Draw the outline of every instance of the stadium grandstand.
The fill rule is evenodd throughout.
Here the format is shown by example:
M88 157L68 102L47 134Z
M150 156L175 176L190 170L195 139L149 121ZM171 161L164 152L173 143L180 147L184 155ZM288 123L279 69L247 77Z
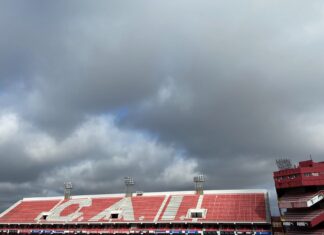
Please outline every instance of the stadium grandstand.
M266 235L272 234L268 194L266 190L203 190L199 181L195 177L196 191L161 192L145 193L141 192L133 193L128 188L133 184L132 180L125 180L126 188L126 194L89 195L71 196L72 185L67 184L65 188L65 195L61 197L47 197L25 198L15 203L0 215L0 234L7 234L135 234L188 235L192 234L221 235L247 234Z
M311 160L303 161L299 162L298 166L293 166L290 160L286 159L277 160L278 171L274 172L274 178L278 200L278 204L284 229L287 235L313 234L324 235L324 175L324 162L320 162L316 163Z

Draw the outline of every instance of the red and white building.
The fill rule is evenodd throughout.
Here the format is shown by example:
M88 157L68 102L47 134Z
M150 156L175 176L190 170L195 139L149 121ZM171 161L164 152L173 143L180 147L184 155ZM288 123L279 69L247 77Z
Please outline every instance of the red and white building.
M73 196L68 199L61 197L48 197L24 198L13 205L0 215L0 234L63 234L67 233L80 234L173 234L177 235L184 234L204 234L209 235L224 234L271 234L271 218L267 190L205 190L202 194L198 194L194 191L149 193L141 193L129 196L122 194L91 195Z
M274 173L274 178L278 199L278 204L281 215L281 219L288 235L299 234L324 234L324 166L324 162L320 162L316 163L311 160L299 162L298 166L292 166L291 163L286 164L287 160L286 163L280 165L282 169Z

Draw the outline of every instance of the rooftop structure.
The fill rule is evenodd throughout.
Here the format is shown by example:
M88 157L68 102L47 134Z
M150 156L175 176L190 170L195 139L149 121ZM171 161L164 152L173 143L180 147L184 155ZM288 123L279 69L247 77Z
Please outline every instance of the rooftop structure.
M274 177L276 189L281 189L312 186L320 186L324 185L324 162L320 162L316 163L311 160L306 160L308 161L303 161L299 162L298 166L291 166L291 168L287 168L274 172Z

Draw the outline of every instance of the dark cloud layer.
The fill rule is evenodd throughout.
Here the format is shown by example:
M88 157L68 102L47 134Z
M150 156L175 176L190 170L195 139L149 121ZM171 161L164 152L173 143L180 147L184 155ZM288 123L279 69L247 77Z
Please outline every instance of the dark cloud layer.
M208 175L207 189L237 188L268 188L274 201L272 177L275 159L282 156L298 161L312 154L314 159L321 160L323 155L322 139L324 135L323 71L324 7L323 2L281 1L239 3L235 1L154 1L80 1L30 2L5 1L0 4L0 147L0 208L4 208L19 198L25 196L62 194L62 181L71 180L75 183L75 193L92 193L119 192L123 190L121 178L129 173L137 179L138 188L146 191L191 189L191 176L203 172Z

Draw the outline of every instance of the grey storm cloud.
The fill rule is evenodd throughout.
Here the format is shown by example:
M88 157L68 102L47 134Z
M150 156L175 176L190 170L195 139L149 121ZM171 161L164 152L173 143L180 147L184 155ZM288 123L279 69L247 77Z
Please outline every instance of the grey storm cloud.
M275 199L272 177L276 157L291 157L295 162L311 155L320 161L324 152L322 141L324 134L323 52L324 26L324 4L320 1L250 1L246 2L228 1L187 1L31 1L27 2L3 1L0 5L0 182L0 208L5 208L20 197L29 196L62 194L62 182L69 179L75 183L75 193L95 193L118 192L123 191L122 176L129 175L136 177L138 189L147 191L192 189L192 175L203 173L208 176L207 188L215 189L236 188L268 188Z

